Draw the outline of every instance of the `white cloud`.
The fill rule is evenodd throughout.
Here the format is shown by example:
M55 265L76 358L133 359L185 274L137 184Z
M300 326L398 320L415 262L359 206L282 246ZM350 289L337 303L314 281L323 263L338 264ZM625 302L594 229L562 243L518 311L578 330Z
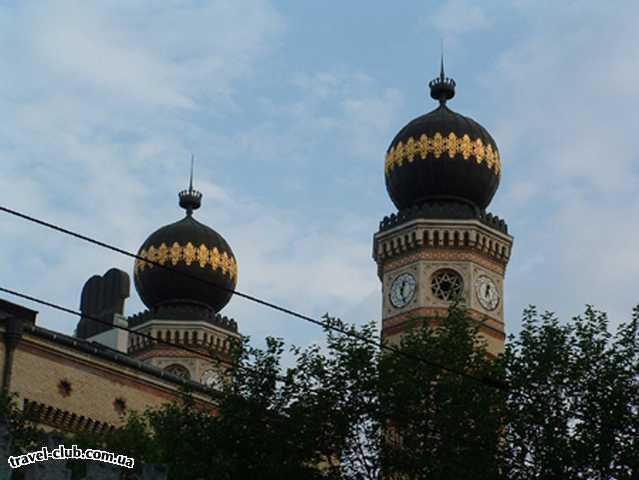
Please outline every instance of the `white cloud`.
M205 108L218 114L234 106L233 82L250 72L275 43L284 26L281 16L267 1L256 0L239 4L223 1L189 5L181 3L151 7L148 2L83 3L60 1L43 4L22 3L0 10L0 22L5 40L0 47L0 68L3 72L0 88L0 160L4 169L0 179L0 203L82 232L133 251L153 229L178 218L176 185L186 186L189 154L195 143L207 143L208 132L191 111ZM77 306L81 284L94 273L102 273L112 265L131 271L131 260L4 215L1 220L7 247L0 254L6 279L16 288L71 306ZM75 321L64 315L47 312L40 320L44 325L70 332ZM213 207L227 198L219 185L201 180L199 184Z
M494 95L489 101L497 107L491 112L499 126L493 133L499 144L507 174L494 208L510 222L515 239L515 248L508 276L509 316L517 321L522 305L534 303L559 312L564 319L581 312L588 302L610 312L615 321L627 320L633 305L639 302L633 280L639 268L639 258L630 239L639 235L639 230L632 220L639 208L635 198L639 187L639 172L636 167L639 137L631 133L639 103L633 94L639 81L636 49L627 47L638 43L639 35L634 20L639 12L636 4L627 2L614 10L585 5L581 9L568 2L557 9L536 4L520 4L521 14L532 20L529 28L521 33L520 38L503 51L499 62L482 81Z
M448 38L454 36L464 34L468 32L485 29L492 24L484 11L478 4L467 0L447 0L429 19L429 23L437 28L441 34Z
M273 96L260 82L270 53L280 47L287 24L269 3L257 0L248 2L164 2L151 7L145 2L19 4L0 11L0 27L8 40L0 45L0 146L0 201L133 250L157 227L180 218L175 191L187 183L189 153L196 153L196 184L206 194L198 218L223 233L239 257L240 289L318 316L327 311L348 320L368 320L379 315L379 284L370 254L371 237L382 212L352 212L327 223L324 208L336 216L351 207L352 198L330 197L336 193L378 200L383 191L383 154L410 106L395 85L387 85L363 67L320 66L281 77L286 87ZM633 246L639 177L636 165L639 137L632 133L637 109L639 34L633 23L637 7L629 2L617 12L589 8L576 9L574 2L553 7L553 16L536 3L519 2L518 9L527 22L511 43L494 47L503 50L497 65L483 64L487 107L477 119L491 126L504 160L505 176L492 209L509 222L516 243L507 278L507 313L511 331L520 316L520 306L533 302L568 315L579 312L587 301L625 315L636 300L637 255ZM113 265L131 272L131 261L2 215L0 221L6 247L0 254L6 283L75 307L83 281ZM447 38L478 32L493 33L505 20L468 1L448 1L429 20ZM306 325L235 298L225 312L237 318L244 332L287 336ZM324 204L305 211L294 203L307 201L308 186L326 174L335 182ZM72 331L67 317L48 313L39 319L47 326ZM274 198L281 187L296 201L285 207ZM239 119L240 128L214 129L210 126ZM372 193L364 175L377 176L379 191ZM261 88L250 92L237 84L249 81ZM128 311L142 307L133 297ZM251 189L266 184L259 195Z
M356 97L347 98L341 103L344 114L343 126L350 135L353 152L358 155L379 161L383 157L383 153L391 139L389 133L397 128L398 115L403 105L403 96L397 89L385 89L380 95L373 98L369 97L360 98Z

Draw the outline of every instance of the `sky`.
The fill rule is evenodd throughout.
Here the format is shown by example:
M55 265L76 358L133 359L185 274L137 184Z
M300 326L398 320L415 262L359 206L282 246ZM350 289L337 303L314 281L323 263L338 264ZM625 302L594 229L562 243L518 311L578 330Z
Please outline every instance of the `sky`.
M639 3L619 0L613 8L601 1L374 1L270 2L265 0L48 2L0 1L0 204L135 252L153 230L182 218L176 193L187 185L191 152L196 157L195 186L205 194L196 218L221 233L232 247L239 265L239 290L318 318L326 312L355 324L381 320L381 292L372 255L372 239L382 217L395 212L384 185L384 154L393 137L409 120L435 108L426 84L438 73L441 39L445 46L446 73L458 82L451 108L482 123L497 141L503 164L501 184L488 210L506 220L515 243L506 276L505 313L508 333L519 331L523 309L531 304L567 319L582 312L587 303L609 313L612 324L629 321L632 307L639 302L639 175L637 121L639 117ZM132 273L132 260L4 214L0 216L2 237L0 285L78 309L82 285L91 276L116 267ZM241 332L257 340L272 334L300 346L319 341L324 335L317 327L235 297L221 313L237 319ZM77 318L3 294L2 298L39 310L38 324L72 334ZM133 288L125 313L132 314L144 309Z

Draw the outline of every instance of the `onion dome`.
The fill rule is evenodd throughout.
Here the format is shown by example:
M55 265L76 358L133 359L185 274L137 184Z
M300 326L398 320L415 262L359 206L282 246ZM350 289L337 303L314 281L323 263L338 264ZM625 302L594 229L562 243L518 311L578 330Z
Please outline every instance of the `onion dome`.
M186 210L186 217L176 222L162 227L151 234L139 249L138 256L145 260L137 259L134 268L134 283L140 297L147 307L152 310L164 307L172 307L188 305L195 307L199 306L217 313L227 304L237 283L237 263L231 248L221 235L211 228L193 219L193 211L200 207L202 194L192 188L192 172L189 189L179 193L179 205ZM170 267L163 268L149 261ZM174 270L188 274L182 275Z
M498 148L492 137L479 123L448 108L446 102L454 97L456 83L445 76L442 58L440 76L429 83L431 97L439 101L438 108L413 120L400 130L388 148L385 161L385 176L387 191L399 211L434 201L452 201L468 203L482 210L488 206L496 191L500 180L501 166Z

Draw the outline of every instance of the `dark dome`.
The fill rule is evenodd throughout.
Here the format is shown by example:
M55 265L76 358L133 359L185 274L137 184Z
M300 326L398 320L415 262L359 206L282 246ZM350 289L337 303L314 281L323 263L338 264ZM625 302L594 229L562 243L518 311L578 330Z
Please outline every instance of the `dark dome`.
M148 237L138 252L139 256L172 268L166 269L142 260L136 259L134 270L134 283L140 297L147 307L151 309L167 305L189 304L202 306L217 312L227 304L237 283L237 263L231 248L221 235L209 227L192 218L192 210L199 207L201 194L191 189L180 193L180 203L187 211L186 217L176 222L158 229ZM204 281L176 273L173 269L187 273ZM217 288L209 283L223 287Z
M444 77L443 68L440 77L430 83L432 97L440 100L440 106L434 110L413 120L400 130L391 143L387 151L385 165L385 179L388 192L394 204L400 210L423 204L431 200L455 199L469 202L484 210L493 198L500 180L501 166L497 145L486 129L473 120L453 111L446 106L446 101L454 96L455 81Z

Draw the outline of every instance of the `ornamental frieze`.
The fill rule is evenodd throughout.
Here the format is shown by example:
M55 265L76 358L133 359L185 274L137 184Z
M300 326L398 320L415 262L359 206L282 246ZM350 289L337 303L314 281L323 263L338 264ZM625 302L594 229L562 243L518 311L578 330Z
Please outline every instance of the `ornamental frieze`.
M387 261L383 265L383 271L389 272L419 260L451 262L461 262L472 261L490 271L501 275L505 275L505 266L493 260L475 252L461 251L453 251L441 249L432 249L424 251L420 251L410 255L404 255L392 260ZM457 264L454 265L458 268Z
M151 246L146 249L142 249L138 255L141 258L136 259L134 270L136 274L142 271L146 268L154 268L154 264L175 266L181 262L189 266L193 264L197 265L201 268L210 268L213 270L221 269L223 274L228 275L235 283L237 279L237 264L235 258L225 252L220 252L215 246L211 249L204 244L200 244L197 248L190 241L185 245L181 245L175 241L170 247L163 243L158 247Z
M400 167L405 163L410 163L419 158L424 160L430 153L437 159L446 154L451 159L460 154L466 161L472 156L478 165L485 161L488 168L494 171L495 175L500 175L501 165L499 153L491 144L485 145L480 138L473 140L465 133L461 138L452 132L445 136L438 132L432 137L422 134L417 140L411 136L405 143L400 142L387 153L385 161L385 169L386 175L396 167Z

